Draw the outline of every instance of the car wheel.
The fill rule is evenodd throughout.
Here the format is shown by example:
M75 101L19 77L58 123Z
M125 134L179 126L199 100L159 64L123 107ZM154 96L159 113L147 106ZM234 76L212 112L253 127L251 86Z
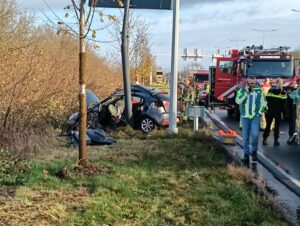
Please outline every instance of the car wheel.
M151 132L155 127L155 122L153 121L154 120L148 117L144 117L140 120L139 127L139 128L142 132L147 133Z

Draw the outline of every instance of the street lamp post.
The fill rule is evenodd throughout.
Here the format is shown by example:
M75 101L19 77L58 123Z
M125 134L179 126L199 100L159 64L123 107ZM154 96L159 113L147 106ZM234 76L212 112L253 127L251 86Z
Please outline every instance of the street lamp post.
M262 45L264 48L265 37L265 33L268 32L272 32L277 30L275 29L252 29L253 31L262 32L263 34L263 40Z
M246 39L228 39L229 41L236 42L236 46L238 50L239 47L239 42L246 41Z

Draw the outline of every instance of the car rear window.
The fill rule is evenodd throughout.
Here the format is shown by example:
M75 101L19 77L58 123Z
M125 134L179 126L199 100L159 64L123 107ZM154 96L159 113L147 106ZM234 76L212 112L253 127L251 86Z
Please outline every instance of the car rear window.
M96 104L100 102L99 98L90 90L86 90L86 101L87 107L89 107Z

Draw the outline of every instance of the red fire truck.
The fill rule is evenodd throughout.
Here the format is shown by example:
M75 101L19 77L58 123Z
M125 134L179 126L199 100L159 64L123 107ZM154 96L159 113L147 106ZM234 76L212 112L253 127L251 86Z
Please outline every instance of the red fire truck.
M205 84L208 84L209 76L209 71L207 70L201 70L199 71L193 72L193 77L195 84L198 84L196 85L202 88Z
M247 47L239 51L237 50L232 50L230 55L216 58L216 66L210 67L210 74L209 78L210 86L210 94L207 99L207 105L212 106L223 106L227 108L228 115L234 117L237 121L239 118L239 107L235 102L235 96L236 92L246 81L247 77L256 77L259 83L263 86L267 79L273 79L282 78L284 82L284 86L288 87L290 83L294 78L294 71L293 66L294 64L292 55L288 51L289 47L282 47L269 49L265 49L261 46L250 46L252 47Z
M209 71L207 70L199 70L201 71L193 72L193 78L194 82L197 87L196 87L198 92L197 94L198 102L200 103L204 103L205 101L206 96L208 95L209 89Z

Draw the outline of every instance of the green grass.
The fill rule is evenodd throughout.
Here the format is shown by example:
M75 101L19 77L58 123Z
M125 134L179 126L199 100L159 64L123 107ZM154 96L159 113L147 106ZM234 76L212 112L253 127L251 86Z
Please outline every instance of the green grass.
M61 147L51 151L35 157L31 162L31 170L22 174L23 184L16 184L14 196L3 195L5 192L0 193L0 222L5 225L34 225L38 224L45 225L203 225L207 226L212 225L287 225L267 199L255 196L249 184L249 174L243 169L228 166L227 158L222 149L209 137L202 133L192 135L187 132L180 135L171 136L165 135L163 131L158 131L154 134L146 136L131 130L118 132L112 135L118 139L117 145L110 147L103 146L87 148L90 161L99 166L104 166L111 169L111 174L90 176L75 176L70 169L76 164L77 150ZM55 176L55 172L66 167L69 173L66 179L61 180Z

